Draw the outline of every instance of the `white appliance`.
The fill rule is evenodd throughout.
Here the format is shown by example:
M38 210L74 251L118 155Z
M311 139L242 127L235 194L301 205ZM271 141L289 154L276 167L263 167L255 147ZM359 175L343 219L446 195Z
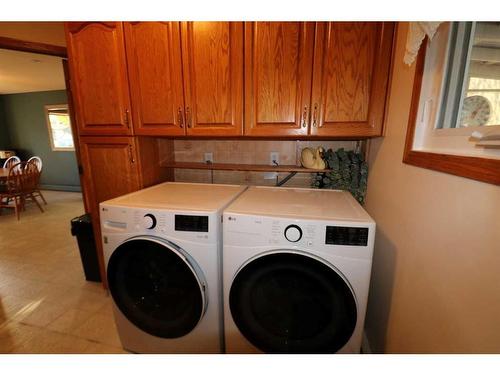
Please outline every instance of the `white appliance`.
M223 348L220 254L222 250L221 235L222 210L241 193L245 190L244 186L206 184L169 183L158 185L101 203L100 212L104 255L109 288L113 301L116 326L124 348L136 353L220 353Z
M251 187L224 210L223 251L224 325L226 353L359 353L361 344L370 278L375 230L375 223L349 192L329 190L257 187Z

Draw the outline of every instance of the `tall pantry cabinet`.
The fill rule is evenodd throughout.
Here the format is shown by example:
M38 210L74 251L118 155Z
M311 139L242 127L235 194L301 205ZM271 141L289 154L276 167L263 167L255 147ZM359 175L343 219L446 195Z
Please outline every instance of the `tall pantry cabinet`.
M99 220L99 203L106 200L137 190L169 178L168 172L159 168L158 149L154 138L134 137L128 76L125 51L123 25L119 22L81 22L65 24L70 74L70 88L73 101L80 154L80 169L82 184L87 199L87 208L91 214L103 282L106 286Z

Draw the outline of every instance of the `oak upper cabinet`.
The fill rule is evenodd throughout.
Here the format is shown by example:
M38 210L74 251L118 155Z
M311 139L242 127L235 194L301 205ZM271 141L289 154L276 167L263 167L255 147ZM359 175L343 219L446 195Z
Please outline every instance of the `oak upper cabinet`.
M245 134L252 136L299 136L308 134L312 72L313 64L314 22L246 22L245 27Z
M123 35L122 24L118 22L71 22L66 24L66 35L70 69L72 91L74 96L75 111L80 135L126 135L131 134L131 127L129 115L130 109L130 104Z
M389 22L331 22L317 24L314 51L314 71L312 95L311 134L321 136L338 136L345 137L381 135L388 85L394 24Z
M184 113L188 135L224 136L243 135L243 22L182 22L181 31L184 86L185 109Z
M138 135L181 135L185 134L183 113L184 107L180 31L180 22L126 22L124 26L129 79L132 101L132 112L134 127L134 133Z

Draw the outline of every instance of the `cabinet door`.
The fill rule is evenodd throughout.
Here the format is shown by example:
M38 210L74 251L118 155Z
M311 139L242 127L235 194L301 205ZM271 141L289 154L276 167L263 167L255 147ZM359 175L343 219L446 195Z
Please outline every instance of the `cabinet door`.
M134 126L134 133L138 135L183 135L185 131L183 115L184 106L183 93L180 30L179 22L130 22L124 24L128 69L132 102L132 111Z
M75 111L79 128L81 135L124 135L131 134L129 119L130 105L122 26L119 22L80 22L66 24L66 33L71 79L71 84L74 96Z
M201 135L214 136L241 135L243 119L243 22L183 22L181 32L185 102L185 112L188 135Z
M378 22L328 22L330 23L317 23L314 54L314 70L312 102L312 119L311 134L323 136L373 136L381 134L384 115L390 65L394 24Z
M101 278L106 287L106 278L101 237L99 211L99 203L137 190L140 188L135 146L133 137L90 137L82 136L80 140L80 149L83 172L83 187L89 199L89 206L97 249L101 274Z
M314 32L314 23L306 22L250 22L245 24L245 134L253 136L295 136L308 134L312 69L312 59Z
M100 202L140 189L140 184L139 171L136 154L134 139L131 137L86 137L80 137L80 148L83 170L83 174L86 185L86 191L91 193L94 209Z

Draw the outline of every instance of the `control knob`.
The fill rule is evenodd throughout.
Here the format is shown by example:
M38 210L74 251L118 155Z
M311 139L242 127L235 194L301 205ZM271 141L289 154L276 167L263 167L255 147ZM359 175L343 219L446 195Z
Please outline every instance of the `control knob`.
M156 227L157 221L154 215L152 214L145 214L142 220L143 227L146 229L152 229Z
M298 242L302 237L302 231L300 227L296 225L290 225L288 226L287 226L284 232L285 237L288 241L293 242Z

